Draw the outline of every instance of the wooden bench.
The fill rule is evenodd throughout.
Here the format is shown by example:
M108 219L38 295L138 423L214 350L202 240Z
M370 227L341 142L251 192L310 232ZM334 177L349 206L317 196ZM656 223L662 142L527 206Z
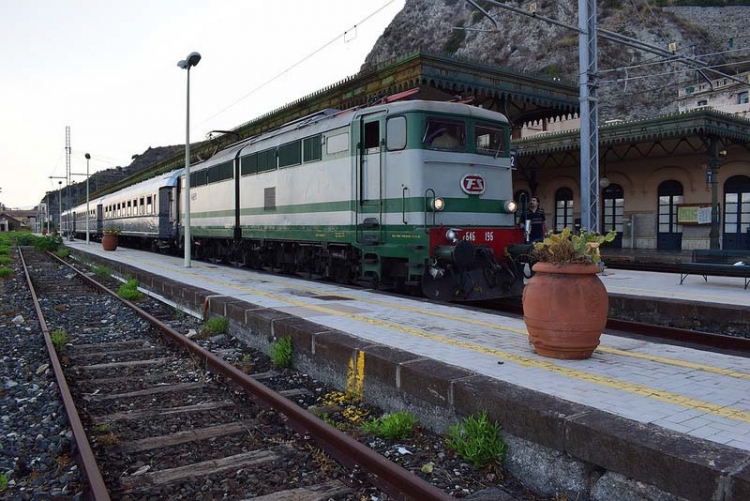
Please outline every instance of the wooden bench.
M719 276L740 277L744 279L744 288L747 289L750 284L750 250L696 249L692 251L691 263L678 263L681 275L680 284L683 284L686 277L692 274L696 274L702 276L707 283L707 276Z

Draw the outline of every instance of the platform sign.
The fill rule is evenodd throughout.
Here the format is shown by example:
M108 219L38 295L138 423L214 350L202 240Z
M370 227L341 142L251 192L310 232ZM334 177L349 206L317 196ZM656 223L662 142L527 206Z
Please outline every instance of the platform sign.
M678 224L685 225L692 225L711 224L711 206L704 204L684 204L677 207Z

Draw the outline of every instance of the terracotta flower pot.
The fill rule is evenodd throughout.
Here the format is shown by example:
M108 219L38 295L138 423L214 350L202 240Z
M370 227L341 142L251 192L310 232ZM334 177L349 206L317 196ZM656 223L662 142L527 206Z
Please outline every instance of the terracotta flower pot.
M119 242L118 235L114 234L104 234L102 237L102 246L105 251L112 251L116 250Z
M523 304L524 318L531 342L539 355L561 359L584 359L590 357L594 350L599 344L600 337L606 326L608 310L608 295L605 287L597 275L599 268L596 264L590 265L578 264L561 266L539 261L533 268L534 274L525 288L523 294Z

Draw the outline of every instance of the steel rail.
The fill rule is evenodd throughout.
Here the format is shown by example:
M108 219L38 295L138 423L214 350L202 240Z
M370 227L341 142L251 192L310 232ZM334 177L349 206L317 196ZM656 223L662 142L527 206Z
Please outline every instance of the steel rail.
M33 285L23 253L20 247L18 249L24 272L47 348L53 370L78 451L78 458L77 462L83 471L88 481L89 487L89 498L98 501L109 501L110 497L86 434L64 374L63 370L52 341L48 326L45 320L37 294Z
M351 468L359 467L369 475L369 481L396 499L421 501L454 499L439 489L401 467L305 410L286 398L268 388L232 365L200 346L129 301L121 298L115 293L56 256L49 254L61 263L69 267L90 284L113 296L152 324L177 343L204 361L206 367L226 377L242 388L258 401L265 403L287 416L298 431L309 433L319 445L343 464Z

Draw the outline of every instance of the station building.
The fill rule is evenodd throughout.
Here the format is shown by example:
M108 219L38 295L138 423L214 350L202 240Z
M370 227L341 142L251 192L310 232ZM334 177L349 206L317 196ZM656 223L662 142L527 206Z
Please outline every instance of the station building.
M599 125L600 231L615 229L618 235L614 247L674 251L709 248L750 249L750 105L748 101L750 73L737 75L737 80L720 79L684 87L675 98L678 102L679 113L637 121L615 120ZM574 226L580 216L580 120L570 116L528 123L522 129L521 136L512 143L519 153L519 166L515 180L516 193L537 194L547 214L548 228L559 230L567 226Z

